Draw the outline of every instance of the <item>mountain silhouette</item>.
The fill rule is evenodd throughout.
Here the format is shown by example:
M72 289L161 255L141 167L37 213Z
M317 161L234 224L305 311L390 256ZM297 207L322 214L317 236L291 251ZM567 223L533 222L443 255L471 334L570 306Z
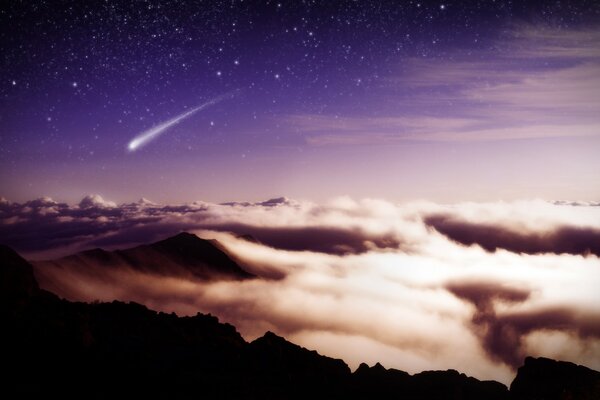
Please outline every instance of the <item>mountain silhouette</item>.
M0 297L5 304L8 300L15 301L20 300L26 300L31 296L35 294L40 290L37 282L34 277L33 270L30 264L9 247L0 245L0 260L1 264L0 273Z
M585 400L600 399L600 372L568 362L551 360L547 358L539 358L527 357L523 366L518 369L517 375L511 384L510 389L514 399L522 400L535 398L552 400L573 399Z
M494 381L482 381L469 377L454 370L442 371L425 371L412 376L403 371L392 369L387 369L378 363L372 367L368 367L364 362L354 373L353 386L353 393L362 398L392 399L397 397L397 393L402 393L402 398L411 399L487 399L492 400L509 398L508 389L501 383Z
M184 277L204 280L227 279L246 279L254 277L239 266L226 252L217 240L204 240L193 234L182 232L172 237L147 245L143 245L123 250L109 251L98 248L89 250L54 260L34 262L35 272L43 282L45 287L52 287L53 274L65 271L92 274L100 274L108 269L130 269L136 271L158 275Z
M2 394L7 398L85 398L256 399L456 399L600 399L600 373L574 364L528 357L509 390L499 382L478 380L455 371L428 371L413 375L376 364L373 368L363 364L353 373L343 361L326 357L296 345L270 332L248 344L232 325L220 323L216 317L199 313L191 318L153 311L140 304L115 301L108 303L69 302L41 289L34 278L32 266L7 246L0 246L0 347L2 369ZM186 236L178 236L152 245L164 254L181 249L178 260L195 259L196 239ZM193 247L188 253L186 243ZM215 255L214 247L207 246Z

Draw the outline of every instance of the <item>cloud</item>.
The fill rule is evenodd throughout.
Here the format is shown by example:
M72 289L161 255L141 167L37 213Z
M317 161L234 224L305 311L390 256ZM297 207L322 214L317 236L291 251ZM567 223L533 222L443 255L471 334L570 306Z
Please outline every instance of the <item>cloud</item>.
M596 111L600 106L600 49L597 30L562 30L531 26L516 26L496 42L494 51L482 50L467 53L455 52L453 59L416 59L404 60L397 73L386 78L386 84L380 88L380 97L386 100L377 116L313 115L309 114L289 115L283 119L312 146L407 143L407 141L448 142L477 142L530 139L583 137L598 136L600 131L600 120Z
M515 368L519 367L526 356L526 350L522 343L527 334L536 331L552 331L567 332L577 335L582 338L591 337L596 339L600 338L600 317L596 314L588 314L584 311L570 309L566 307L555 307L524 311L496 313L494 302L523 303L531 296L531 292L522 288L512 288L497 283L475 282L459 282L450 284L446 287L456 296L470 302L475 306L476 310L472 318L472 322L484 348L491 357Z
M100 195L96 194L92 194L84 197L79 204L79 208L83 209L94 208L104 208L102 207L112 208L116 207L116 203L109 201L104 200Z
M507 33L511 36L511 51L513 57L532 59L554 59L587 60L600 58L600 32L596 29L555 29L531 25L522 25Z
M325 226L311 227L259 227L241 224L221 224L204 226L210 229L244 233L266 245L280 249L299 251L309 251L340 255L362 253L375 249L398 248L400 244L399 239L392 234L371 234L358 229L351 229Z
M399 247L399 241L392 233L375 229L368 229L356 224L339 227L335 218L325 225L317 218L313 222L299 218L317 210L298 210L298 215L294 215L299 205L292 200L279 198L257 203L235 203L213 204L197 203L177 205L158 205L147 200L117 206L98 195L88 195L76 207L56 202L49 198L38 199L21 204L9 203L0 206L1 220L0 241L36 258L35 253L53 255L44 252L70 245L69 251L97 246L112 248L151 241L185 230L198 229L209 229L250 235L261 243L282 249L314 251L334 254L357 253L365 252L372 248ZM264 217L267 224L259 223Z
M531 254L546 253L552 253L559 254L564 253L584 255L590 253L600 257L600 229L588 228L573 226L557 226L549 231L528 232L515 230L509 227L486 224L476 224L458 220L452 215L433 215L425 218L425 223L451 239L466 245L476 244L489 251L494 251L500 248L515 252Z
M199 279L154 274L102 266L35 268L42 286L72 300L116 299L137 301L159 310L184 314L210 312L235 325L248 340L272 330L300 344L346 360L354 368L361 362L383 361L386 366L416 372L426 369L456 368L480 378L498 379L508 383L525 354L555 356L600 369L600 294L600 261L594 246L600 226L600 209L594 203L527 201L443 205L428 202L396 204L381 200L341 198L322 204L280 198L263 202L217 204L198 202L165 206L144 201L114 207L69 205L45 198L23 203L0 202L0 242L9 243L31 258L37 259L99 246L110 249L122 248L163 238L183 230L192 231L205 238L217 239L246 270L262 278L241 282L206 282ZM256 240L239 237L250 233Z

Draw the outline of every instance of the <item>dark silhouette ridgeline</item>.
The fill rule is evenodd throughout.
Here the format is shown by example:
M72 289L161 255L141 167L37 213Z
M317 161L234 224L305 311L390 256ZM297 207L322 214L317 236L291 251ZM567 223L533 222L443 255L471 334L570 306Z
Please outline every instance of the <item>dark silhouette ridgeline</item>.
M199 314L190 318L155 312L139 304L118 302L92 304L67 301L39 288L30 264L10 248L0 245L0 350L3 374L0 390L7 398L121 398L276 399L554 399L600 399L600 373L574 364L544 359L527 358L509 389L496 381L480 381L454 371L430 371L412 375L376 364L373 368L363 364L353 373L343 361L323 356L293 344L270 332L250 343L246 342L232 325L220 323L215 316ZM162 242L167 251L180 251L167 240Z

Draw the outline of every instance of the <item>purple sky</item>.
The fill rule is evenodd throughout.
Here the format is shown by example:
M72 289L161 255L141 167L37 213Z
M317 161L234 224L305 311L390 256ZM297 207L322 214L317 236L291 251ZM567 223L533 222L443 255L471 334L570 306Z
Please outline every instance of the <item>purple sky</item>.
M87 193L98 193L118 203L144 197L160 202L254 200L280 195L319 200L341 195L446 201L534 198L596 200L600 197L600 6L594 1L531 2L429 2L213 2L55 2L30 1L0 8L0 42L2 73L0 88L0 195L17 202L45 195L72 203ZM238 94L194 113L132 153L126 147L135 136L233 90Z

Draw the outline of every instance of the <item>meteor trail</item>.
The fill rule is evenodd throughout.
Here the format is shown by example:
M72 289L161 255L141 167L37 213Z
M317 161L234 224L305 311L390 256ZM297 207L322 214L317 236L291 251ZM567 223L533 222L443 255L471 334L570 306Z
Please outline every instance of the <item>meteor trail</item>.
M127 147L130 152L132 152L147 144L171 127L194 114L195 113L220 102L223 100L235 97L239 91L228 92L198 106L171 119L153 127L141 133L130 141Z

